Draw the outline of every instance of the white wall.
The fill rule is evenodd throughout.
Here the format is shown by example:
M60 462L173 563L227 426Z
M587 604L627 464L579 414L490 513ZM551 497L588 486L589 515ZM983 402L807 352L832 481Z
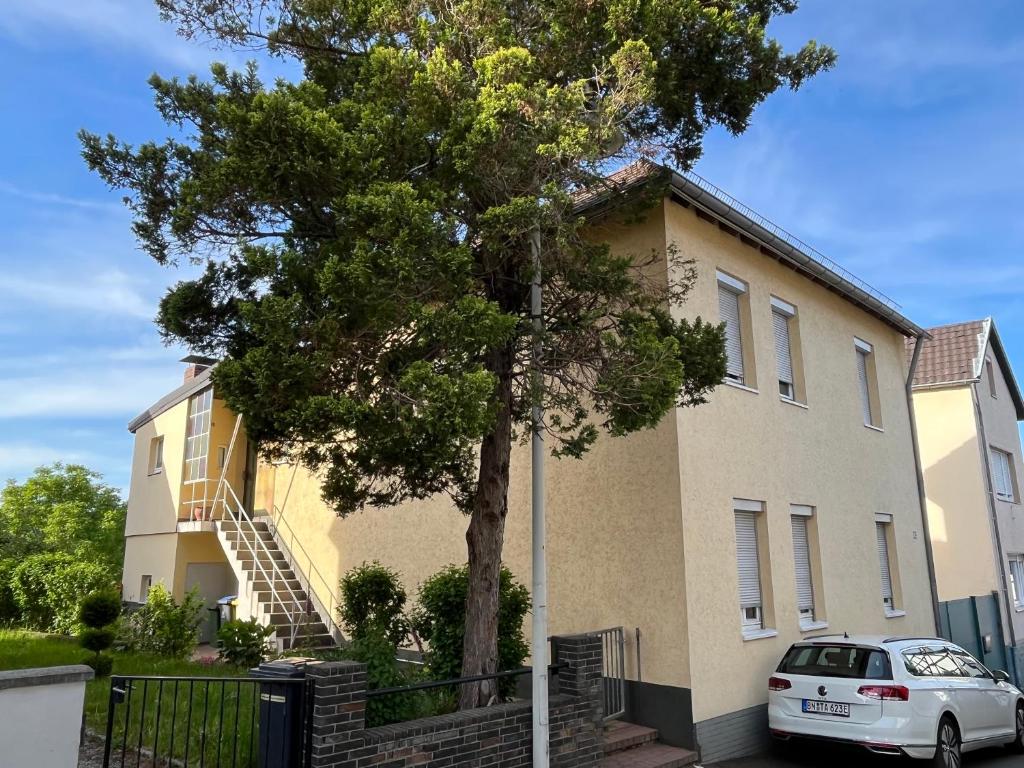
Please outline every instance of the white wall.
M77 765L81 733L86 680L92 677L92 671L84 665L41 669L0 672L0 768L67 768Z

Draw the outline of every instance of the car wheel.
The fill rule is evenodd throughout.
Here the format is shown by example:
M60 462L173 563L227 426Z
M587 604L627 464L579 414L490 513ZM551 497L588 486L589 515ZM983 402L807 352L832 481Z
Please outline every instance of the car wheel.
M1016 730L1015 739L1009 747L1014 751L1020 753L1024 753L1024 703L1018 703L1015 716Z
M961 768L961 749L962 743L958 728L954 720L947 716L941 720L938 727L936 752L932 764L938 768Z

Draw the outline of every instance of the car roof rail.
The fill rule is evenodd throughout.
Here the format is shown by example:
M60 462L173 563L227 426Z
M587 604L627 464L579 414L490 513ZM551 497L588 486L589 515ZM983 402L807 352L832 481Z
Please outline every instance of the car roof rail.
M947 643L953 644L950 641L942 638L931 636L894 636L883 640L884 643L914 641L927 641Z

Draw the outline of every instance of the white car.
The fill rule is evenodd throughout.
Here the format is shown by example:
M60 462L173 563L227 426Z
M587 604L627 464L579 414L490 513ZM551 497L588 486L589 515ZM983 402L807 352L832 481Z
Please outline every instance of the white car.
M769 682L769 726L774 738L786 741L796 738L820 739L860 745L873 752L933 760L935 766L959 768L962 753L986 747L1006 745L1024 752L1024 694L1008 682L1006 672L991 672L963 649L942 639L844 635L812 638L792 645Z

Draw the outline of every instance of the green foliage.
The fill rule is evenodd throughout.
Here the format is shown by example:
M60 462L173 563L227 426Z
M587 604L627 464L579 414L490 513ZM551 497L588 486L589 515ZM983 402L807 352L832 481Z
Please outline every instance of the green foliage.
M28 556L11 573L11 591L20 613L20 621L29 628L66 634L74 633L79 621L79 607L86 595L97 590L109 590L112 586L108 569L97 563L77 561L72 555L64 553L46 553Z
M408 636L408 623L403 613L407 597L397 572L374 560L353 568L343 576L340 583L341 603L338 612L345 628L354 639L381 634L386 641L397 648Z
M98 628L86 627L79 632L79 642L82 647L97 654L112 647L115 637L115 633L113 629L107 628Z
M250 668L259 665L270 651L269 640L274 631L274 627L261 625L256 619L250 619L245 621L236 619L223 624L217 632L219 650L217 655L228 663L239 667Z
M112 656L106 654L98 653L96 655L88 657L81 662L92 668L97 678L101 678L108 677L112 672L114 664L114 660Z
M196 588L187 593L180 604L161 583L150 588L146 603L136 611L128 615L124 626L119 629L116 645L140 652L153 654L169 658L184 659L190 657L198 643L198 629L203 619L204 604Z
M91 628L102 628L113 624L121 614L121 602L119 596L113 591L97 591L89 594L82 600L79 611L80 622L85 626Z
M431 679L439 680L460 677L469 579L468 567L450 565L426 580L419 588L418 606L412 621L414 630L430 646L425 654L425 660ZM520 668L530 652L522 628L523 621L530 608L530 592L515 580L510 570L503 566L500 573L498 631L498 671ZM498 689L507 697L516 687L514 680L502 680Z
M111 582L119 581L124 553L124 527L126 507L117 490L100 482L100 475L79 465L65 465L57 463L50 467L41 467L23 483L9 482L0 494L0 559L11 558L21 559L39 553L65 553L82 562L88 562L105 568Z
M12 582L13 572L19 563L15 558L0 560L0 625L14 624L19 622L21 618L21 612L12 589Z
M410 682L410 677L403 672L396 661L396 646L379 627L371 626L369 631L355 638L346 650L346 657L367 664L367 685L370 690L406 685ZM366 724L371 727L414 719L418 716L421 697L413 693L404 693L369 699L366 708Z

